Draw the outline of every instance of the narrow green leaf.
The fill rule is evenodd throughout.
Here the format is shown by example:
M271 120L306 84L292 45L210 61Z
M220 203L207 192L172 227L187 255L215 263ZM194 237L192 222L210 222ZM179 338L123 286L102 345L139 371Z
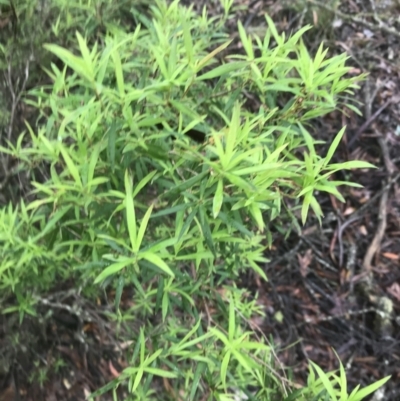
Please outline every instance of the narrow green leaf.
M319 203L318 202L317 200L313 195L311 199L310 205L314 212L320 223L321 225L321 217L323 217L323 213Z
M248 262L254 271L258 274L259 274L267 283L268 279L265 273L261 268L254 260L248 259Z
M98 143L95 145L94 144L91 154L88 168L87 181L87 185L89 189L93 184L89 184L93 182L93 180L94 174L101 150L101 145L102 144Z
M336 170L336 171L345 169L362 168L377 168L377 167L368 162L355 160L356 161L350 161L336 164L332 164L328 166L329 170Z
M231 297L229 304L229 320L228 337L231 342L233 342L235 335L236 328L235 311L235 304L233 299Z
M390 380L391 376L388 376L360 390L352 397L347 400L348 401L360 401L381 387L389 380Z
M189 401L193 401L194 399L199 386L200 381L207 367L207 364L203 362L199 362L196 367L194 374L193 379L191 386L191 389L189 397Z
M143 376L144 370L144 368L140 367L137 372L136 375L135 379L132 386L131 391L132 393L136 393L135 392L140 383Z
M174 73L176 73L177 67L177 39L175 35L172 40L172 42L169 56L168 61L168 73L170 77L173 77Z
M324 166L327 166L330 161L332 158L344 134L346 129L346 126L344 126L339 132L334 139L330 147L324 160Z
M249 63L246 61L240 61L236 62L232 62L225 64L221 65L206 73L196 78L196 80L200 81L202 80L206 80L222 76L222 75L227 74L233 71L237 71L248 66Z
M243 189L245 191L252 193L257 191L257 190L253 184L232 173L224 173L224 176L233 184L239 188Z
M316 184L314 188L315 188L315 190L327 192L332 194L333 195L342 202L344 203L345 201L344 197L342 195L337 189L335 186L331 185L322 185Z
M88 70L86 64L82 58L76 56L69 51L57 45L45 44L44 47L53 53L65 63L69 67L84 78L88 80L88 81L92 81L93 79L90 69Z
M82 56L83 59L86 65L87 70L90 74L91 79L94 80L94 73L93 60L88 48L85 40L78 31L76 31L76 35L78 40L79 46Z
M123 73L122 65L118 50L114 50L111 55L114 62L116 80L117 84L117 87L119 91L119 94L122 98L125 94L125 89Z
M102 271L96 278L94 282L96 284L102 281L108 277L120 271L124 268L135 262L135 260L133 259L127 258L123 260L112 264Z
M231 353L229 352L227 352L224 357L221 364L220 373L221 380L225 390L227 389L226 380L227 373L230 360Z
M212 234L208 219L207 217L205 208L203 206L199 207L199 211L201 226L204 236L206 243L208 247L215 257L217 256L213 241Z
M269 30L272 34L278 46L283 45L283 41L284 42L281 36L279 35L275 25L273 21L268 15L269 14L265 14L265 18L267 22L269 29Z
M158 67L161 72L163 77L167 82L161 84L165 84L168 88L170 87L170 83L168 82L170 78L167 68L165 63L164 54L161 52L159 47L151 46L153 53L154 56L156 60L156 63Z
M186 234L186 233L190 226L195 216L197 215L198 211L198 207L195 207L186 219L184 224L178 236L178 237L177 241L179 242L184 234Z
M165 322L165 319L168 313L169 305L169 299L168 292L164 292L162 299L162 321Z
M343 185L344 186L349 186L358 188L362 188L364 187L360 184L352 182L342 181L337 181L333 180L328 182L332 185L336 187L339 186ZM328 178L330 175L329 173Z
M282 401L294 401L304 399L304 396L302 399L303 394L307 389L308 388L304 388L293 391Z
M138 233L135 245L132 249L134 253L137 253L139 250L146 230L154 205L153 203L148 209L145 214L142 220Z
M248 37L244 28L240 20L238 22L238 28L240 39L250 61L254 59L254 54L253 47L251 42L251 38Z
M223 212L220 212L218 217L221 220L229 227L233 227L243 234L248 237L250 237L254 234L252 232L248 230L245 226L236 220L232 218L227 214Z
M219 179L217 186L217 187L213 200L213 217L216 218L220 212L223 201L223 179Z
M183 350L199 343L204 342L204 341L212 336L212 332L208 332L203 335L192 340L188 341L182 341L178 344L177 345L173 345L169 348L169 352L170 352L174 355Z
M215 49L210 53L200 60L196 66L196 73L198 73L203 67L207 65L210 60L217 54L219 53L227 47L232 43L232 40L229 41L221 45Z
M244 354L242 354L236 350L232 350L232 352L233 356L237 359L241 366L249 372L252 372L253 370L258 368L258 367L257 363L253 361L250 357L248 357Z
M316 155L314 144L314 140L307 130L304 127L300 122L298 125L302 133L309 151L311 158L314 162Z
M168 378L177 378L178 376L177 374L169 371L164 370L157 368L147 367L143 370L146 372L156 376Z
M50 219L47 223L44 229L40 231L38 235L33 238L32 241L34 243L44 236L53 229L53 228L62 218L67 212L71 209L72 205L68 205L63 207L53 214Z
M187 104L171 99L169 101L170 104L184 115L185 115L193 119L194 120L199 120L200 118L198 114L189 106Z
M240 129L240 105L237 101L234 106L231 119L229 126L229 129L225 131L226 133L225 138L226 142L225 147L225 152L229 161L232 159L233 153L236 145L237 139Z
M108 143L107 152L108 162L110 163L111 167L111 171L114 172L115 168L115 161L116 143L117 121L114 119L113 120L107 134L108 134Z
M362 112L359 109L359 108L351 104L346 104L346 107L353 111L355 113L360 116L362 116Z
M213 257L214 256L212 252L207 250L203 250L205 251L197 251L194 253L185 254L180 256L176 256L175 260L186 261L195 260L199 258L202 259L209 259Z
M350 395L346 401L350 401L348 400L354 401L353 398L358 392L360 387L359 383L352 391Z
M261 232L263 232L265 227L265 223L263 218L261 209L260 208L256 202L254 202L249 205L250 212L257 224L258 228Z
M186 334L184 338L179 342L178 347L181 345L186 345L186 344L189 339L198 329L201 323L201 319L200 318L190 331Z
M299 192L300 193L296 196L299 197L300 197L304 195L309 192L313 192L315 187L315 185L309 185L305 187Z
M125 203L127 223L129 233L130 241L132 249L136 249L137 235L136 218L135 214L134 203L132 193L132 186L131 179L128 172L126 170L124 179L125 183L125 192L126 190L125 199Z
M184 211L189 208L195 203L192 202L190 203L185 203L176 205L166 209L160 210L160 211L153 214L152 213L151 219L156 218L167 215L172 214L174 214L181 211Z
M158 255L148 252L143 252L138 254L139 259L145 259L158 267L164 272L174 278L176 276L173 272L169 267Z
M164 293L165 281L164 277L163 276L159 276L158 279L158 284L156 298L155 310L158 311L162 305L162 301Z
M140 344L140 366L143 366L145 363L145 352L146 348L144 332L144 328L142 325L140 328L139 340Z
M120 309L119 308L120 303L123 290L125 282L125 279L123 275L120 275L118 279L117 287L116 288L114 304L116 310Z
M183 14L181 17L181 22L183 29L183 34L184 44L186 52L186 56L189 60L189 64L191 64L193 60L194 49L192 37L191 32L191 27L189 23L189 22Z
M305 196L303 202L301 213L302 220L302 224L304 225L306 221L308 213L312 198L313 198L312 191L309 191Z
M235 170L235 175L239 176L244 175L257 174L255 173L265 172L271 170L275 171L276 170L282 167L282 163L265 163L261 164L255 165L251 167L246 167L239 170Z
M340 368L340 401L344 401L348 399L347 382L346 374L343 365L340 360L339 357L335 351L334 351L336 355L339 360Z
M240 343L240 347L241 349L252 350L259 350L270 351L271 349L271 347L270 347L265 344L257 342L245 341L247 342L242 342Z
M185 191L187 189L191 188L198 182L202 180L205 176L209 174L209 171L203 171L202 173L194 175L193 177L188 180L185 181L180 184L175 186L166 193L165 196L168 194L176 192L181 193Z
M60 143L59 145L60 151L62 155L67 166L68 170L73 178L74 178L75 183L81 188L82 188L82 183L78 169L72 160L64 146Z
M110 178L108 177L97 177L87 183L88 188L96 187L97 186L104 183L109 182Z
M176 244L176 238L172 238L174 237L163 240L162 240L153 244L145 247L141 249L144 251L154 253L161 251L159 250L164 250L167 248Z
M157 171L155 170L149 173L136 185L134 190L133 193L133 198L137 197L136 196L140 191L143 188L152 180L155 175Z
M320 367L311 361L310 362L311 364L314 368L318 374L324 386L328 393L331 398L331 401L337 401L336 392L333 387L331 382L325 373L324 373Z

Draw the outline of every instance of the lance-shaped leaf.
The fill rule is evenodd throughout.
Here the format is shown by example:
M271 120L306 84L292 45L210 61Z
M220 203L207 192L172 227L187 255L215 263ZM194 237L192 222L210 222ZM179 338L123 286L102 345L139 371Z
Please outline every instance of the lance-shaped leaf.
M162 270L164 272L172 277L175 277L175 275L168 265L157 255L153 253L149 252L143 252L138 254L138 258L140 259L144 259L152 263Z
M127 223L129 233L130 241L132 249L136 249L137 236L136 217L135 213L133 197L132 192L132 186L131 179L127 170L125 173L125 192L126 190L125 199L125 203Z
M63 157L68 169L76 184L81 188L82 188L82 183L78 169L71 158L64 146L60 144L60 151Z
M220 212L223 201L223 179L220 179L218 182L217 187L213 200L213 217L216 218Z
M136 253L139 251L145 232L153 209L154 205L151 205L147 211L145 215L142 220L138 233L135 245L132 248L133 252Z

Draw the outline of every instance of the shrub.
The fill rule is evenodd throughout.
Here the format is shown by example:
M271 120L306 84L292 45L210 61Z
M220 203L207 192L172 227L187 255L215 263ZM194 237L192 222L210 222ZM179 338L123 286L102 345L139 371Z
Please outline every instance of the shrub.
M253 297L234 283L241 272L250 269L266 280L262 265L267 261L263 253L272 241L271 230L276 219L289 214L294 220L298 209L303 223L311 210L319 220L323 216L315 192L327 192L343 200L337 186L352 184L331 179L341 169L372 167L363 162L332 163L332 158L345 130L338 132L325 156L319 155L318 145L309 132L311 120L343 106L358 111L350 104L343 104L343 93L351 93L359 77L347 78L346 55L327 58L323 44L312 59L300 39L309 26L287 38L278 34L271 18L265 17L269 28L264 38L250 38L239 21L237 29L246 54L230 54L228 36L222 33L222 21L195 15L175 2L169 5L161 1L151 8L152 19L136 14L142 24L128 28L105 24L107 31L98 41L76 32L76 47L71 50L51 43L44 46L64 63L61 67L52 62L46 69L54 84L32 89L25 101L39 110L45 122L36 128L28 124L26 132L0 151L18 160L19 170L28 175L32 186L31 197L2 209L0 218L1 262L0 286L5 294L15 293L18 303L4 311L36 315L35 306L41 295L61 280L71 279L87 292L112 286L115 290L115 318L122 323L131 320L142 322L134 331L134 342L129 365L118 378L96 394L127 384L130 400L160 400L156 390L163 379L164 400L233 399L232 388L238 388L251 399L323 399L359 400L353 393L348 399L342 367L339 376L324 375L317 366L318 380L311 369L308 387L291 394L274 372L272 347L249 330L250 317L263 313ZM133 306L123 313L119 307L124 286L134 286ZM245 107L249 92L253 98L252 107ZM365 391L372 392L381 382ZM337 381L343 389L333 388Z

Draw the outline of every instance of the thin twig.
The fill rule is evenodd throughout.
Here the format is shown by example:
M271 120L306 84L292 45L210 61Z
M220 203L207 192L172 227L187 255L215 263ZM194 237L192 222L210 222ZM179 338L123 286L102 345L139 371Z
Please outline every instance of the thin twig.
M362 267L364 272L370 274L372 270L372 260L374 256L378 251L384 235L386 230L387 220L387 205L390 191L393 181L389 181L388 185L385 186L383 190L379 207L378 222L378 227L374 237L364 257L363 263ZM390 159L389 150L386 142L381 135L378 141L382 151L383 160L387 171L390 177L392 177L394 172L395 167ZM399 173L395 176L398 177Z
M378 228L372 241L365 254L362 266L363 271L370 275L372 271L372 259L379 249L382 240L385 232L387 223L386 219L386 215L388 196L390 187L387 187L385 191L382 194L379 208L378 221Z
M395 99L391 98L385 102L376 112L367 119L364 123L356 132L348 142L348 147L351 147L354 143L360 136L377 118Z
M343 223L342 224L338 218L338 221L339 225L338 229L338 233L339 253L339 267L343 267L343 233L346 227L363 217L364 216L358 215L353 215Z

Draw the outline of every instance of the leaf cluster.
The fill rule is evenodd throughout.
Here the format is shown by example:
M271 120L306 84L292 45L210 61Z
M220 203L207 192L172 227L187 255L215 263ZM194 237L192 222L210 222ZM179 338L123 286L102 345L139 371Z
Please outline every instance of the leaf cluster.
M347 78L346 55L327 58L323 44L312 58L300 38L309 26L287 38L278 33L270 17L265 17L269 28L264 37L249 36L239 21L238 32L246 54L230 54L229 42L221 29L232 2L224 1L226 15L220 20L196 15L176 1L169 5L159 0L148 17L131 10L139 25L127 27L104 23L106 33L96 40L90 29L76 33L75 45L45 44L45 49L62 61L44 67L53 84L32 88L25 101L41 113L40 124L29 125L16 141L0 148L1 152L18 161L18 171L26 174L32 186L30 197L0 210L0 288L6 293L15 293L18 303L3 312L36 315L35 305L40 295L61 280L72 279L83 289L113 288L115 312L110 314L134 339L127 368L111 383L91 396L125 385L131 400L157 400L156 387L162 383L167 395L162 399L231 400L237 387L251 399L304 399L306 390L318 398L323 386L333 401L337 395L318 368L319 383L311 370L308 388L294 396L274 372L271 346L247 329L251 318L263 313L255 298L235 284L240 273L249 269L267 281L263 268L265 247L272 245L271 223L287 211L293 216L299 208L303 224L311 210L320 220L322 213L315 192L328 192L343 201L338 186L355 184L332 180L338 170L373 167L363 162L332 163L333 157L345 130L338 132L325 155L319 155L318 143L309 132L309 121L344 106L357 111L351 104L343 104L343 93L351 93L360 77ZM129 310L121 309L121 298L126 285L135 289ZM260 99L256 112L245 107L247 90ZM194 129L205 134L203 143L192 141L189 133ZM257 388L255 396L249 388Z

